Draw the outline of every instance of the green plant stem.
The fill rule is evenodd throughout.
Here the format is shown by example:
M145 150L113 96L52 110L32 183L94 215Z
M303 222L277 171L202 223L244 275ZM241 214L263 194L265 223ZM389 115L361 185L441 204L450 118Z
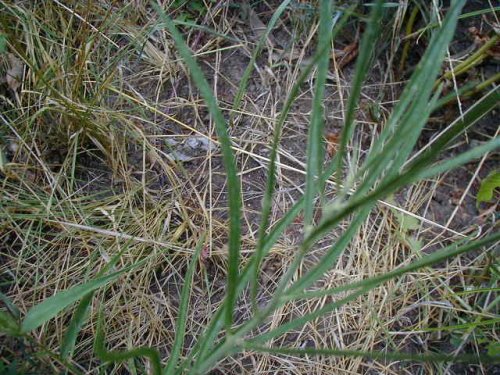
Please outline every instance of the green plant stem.
M189 68L192 77L199 89L215 122L215 126L221 147L223 162L227 174L228 184L229 216L229 237L228 244L229 254L226 301L227 307L225 311L225 321L226 329L229 335L232 329L234 305L236 301L239 276L241 237L241 210L242 204L240 182L236 172L236 162L233 153L227 124L223 116L213 92L204 76L202 71L196 62L191 52L173 22L157 4L153 2L151 4L158 14L171 34L180 54Z
M451 70L447 72L440 78L435 83L434 87L438 86L440 82L451 79L454 76L458 76L468 71L475 66L483 62L488 55L488 51L497 44L500 39L500 35L496 34L489 39L486 43L473 54L464 61L455 67Z
M399 72L402 73L406 64L406 62L409 52L411 43L411 39L406 39L404 43L403 51L402 51L400 63L399 68ZM418 6L415 6L412 11L406 25L406 34L407 36L411 34L413 29L414 24L417 16L419 12L419 10Z
M253 269L253 278L251 282L251 297L254 310L256 310L256 298L258 291L258 282L260 265L265 254L264 248L270 237L266 236L271 208L276 179L275 175L277 158L282 129L292 105L294 101L300 93L301 85L307 78L314 65L319 61L321 57L328 53L329 46L331 42L342 29L350 16L353 9L352 5L350 8L346 10L338 22L336 22L341 13L337 13L329 27L329 37L322 39L316 52L309 64L305 66L292 88L287 98L279 117L274 130L271 152L268 170L268 175L265 193L263 198L261 220L259 228L257 245L255 255L251 261ZM326 180L331 173L323 176L322 180ZM301 202L305 199L301 197Z
M324 348L308 348L304 349L290 348L271 348L249 343L244 345L244 348L249 350L263 353L278 354L294 356L301 356L306 355L311 356L320 355L324 356L347 357L360 357L380 361L396 361L425 362L442 362L465 363L496 363L499 359L488 355L462 354L457 355L441 353L418 354L410 353L393 353L381 351L366 351L344 350Z
M140 347L127 351L108 351L105 346L105 340L102 319L102 311L99 315L97 326L94 349L98 357L102 360L108 362L121 362L138 357L147 357L150 361L152 368L152 373L155 375L161 375L161 364L159 352L153 348L147 347Z

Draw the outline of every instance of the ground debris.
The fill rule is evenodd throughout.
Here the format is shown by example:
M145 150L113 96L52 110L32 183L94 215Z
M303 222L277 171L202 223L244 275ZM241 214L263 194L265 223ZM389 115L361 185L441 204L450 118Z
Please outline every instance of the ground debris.
M185 139L181 142L170 138L166 141L167 145L171 150L166 156L172 161L188 162L198 157L202 156L206 152L211 152L215 151L218 147L216 143L211 140L208 137L196 135L198 136L191 136Z
M20 59L13 54L9 52L8 57L9 64L10 66L6 73L6 81L9 87L12 91L17 92L21 85L24 68L24 64L21 59Z

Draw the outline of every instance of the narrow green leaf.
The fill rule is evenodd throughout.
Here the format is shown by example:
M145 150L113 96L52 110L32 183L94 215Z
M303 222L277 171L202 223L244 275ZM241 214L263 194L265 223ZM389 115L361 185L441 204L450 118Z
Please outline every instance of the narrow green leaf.
M483 144L465 152L451 159L446 160L426 169L422 168L418 174L416 180L420 180L432 177L448 171L462 165L466 164L472 160L477 159L481 157L490 152L500 148L500 137L491 140Z
M17 306L13 303L9 297L4 294L0 292L0 301L1 301L5 304L7 308L13 316L17 319L19 319L21 315L21 313Z
M21 331L18 322L8 313L4 311L0 310L0 331L9 335L16 336L20 335Z
M90 292L82 298L78 306L75 311L64 336L61 345L60 353L61 357L65 359L71 357L73 353L76 344L76 340L80 331L87 320L89 316L89 312L91 303L95 292Z
M302 290L308 287L321 278L327 271L333 267L342 253L351 242L353 238L357 233L359 228L368 216L372 208L372 206L361 208L346 230L341 236L329 249L326 255L322 257L320 262L319 262L309 271L292 285L285 293L292 293L296 291Z
M293 348L288 348L266 347L250 344L245 344L244 349L265 353L286 355L293 356L301 356L305 355L312 356L316 355L342 357L361 357L381 361L399 361L422 362L442 362L465 363L498 363L498 357L487 355L463 354L429 353L421 354L396 352L343 350L323 348L307 348L303 349Z
M495 7L492 6L481 9L463 14L458 17L459 20L477 16L483 14L499 12L500 11L500 7L499 6ZM407 36L407 38L418 36L422 35L424 32L434 28L437 28L441 26L439 22L433 22L418 30L417 30L410 35Z
M268 253L285 230L293 221L303 209L304 200L302 196L286 213L271 230L264 242L264 256ZM214 342L223 324L221 324L221 318L225 305L222 305L220 309L214 314L211 321L200 340L199 339L192 351L197 357L197 362L202 360L208 350ZM256 258L252 258L241 274L239 286L239 291L241 291L252 275L252 269ZM330 173L327 171L323 177L325 180Z
M452 123L450 127L433 140L429 147L427 147L423 153L420 153L409 162L406 167L417 164L428 164L434 160L439 152L443 150L461 134L475 124L481 119L498 106L500 102L500 90L495 87L473 104L465 113Z
M53 296L48 298L39 304L31 308L28 312L22 324L22 332L25 333L29 332L37 328L59 314L63 310L71 304L76 302L89 293L115 280L124 273L143 264L145 261L141 261L107 276L101 277L81 285L76 286L64 291L58 293Z
M481 327L485 326L494 325L500 323L500 318L491 319L482 321L481 320L473 322L448 326L444 326L434 327L428 328L418 329L419 332L433 332L448 331L452 331L464 329L473 329L477 327Z
M89 311L95 291L93 291L83 297L75 311L64 336L61 344L60 353L62 358L66 359L72 356L75 346L78 334L89 317ZM122 256L128 248L128 243L119 253L112 257L110 261L98 272L96 276L100 277L104 275L118 263Z
M488 345L488 350L487 352L489 356L492 356L497 358L497 361L499 361L500 353L500 343L498 342L493 342Z
M308 322L313 320L339 308L347 303L356 299L384 282L407 273L439 262L445 259L492 244L500 240L500 232L483 239L471 242L467 244L460 246L456 244L451 245L435 253L426 256L408 265L379 276L338 287L320 291L299 293L292 295L284 295L281 300L281 304L294 299L317 298L328 295L332 295L352 290L357 290L349 295L336 301L327 304L323 307L312 312L281 325L268 332L262 334L248 341L254 343L265 342L291 330L302 326Z
M222 318L224 314L225 305L222 305L213 316L210 323L201 337L197 342L191 353L196 356L196 361L194 365L194 368L202 361L209 349L215 341L218 334L223 325ZM301 211L303 207L303 198L300 198L292 207L278 222L267 236L263 246L263 256L265 256L270 250L284 231ZM239 293L244 287L253 274L253 269L257 258L252 258L241 274L238 289Z
M193 354L196 354L197 359L194 365L194 369L205 356L211 346L215 341L218 334L223 325L221 318L224 313L225 305L222 305L213 316L211 321L200 339L196 344L192 351ZM263 249L264 257L271 249L283 232L301 211L303 206L303 198L300 198L292 207L277 223L266 238ZM244 287L252 275L256 259L257 258L252 258L241 274L239 285L239 291L243 290Z
M97 324L97 328L94 343L94 350L100 359L106 362L123 362L134 358L141 357L149 358L152 368L153 375L161 375L161 362L159 352L153 348L147 347L140 347L127 351L108 351L105 346L105 338L104 334L102 312L100 312Z
M164 372L169 375L176 367L182 348L184 342L187 317L188 316L189 302L191 294L193 277L199 257L199 256L204 245L205 236L204 234L198 243L185 275L185 279L181 294L181 298L179 307L179 311L176 324L175 337L174 343L171 350L170 357Z
M301 246L300 251L297 252L292 262L284 274L281 278L276 289L273 291L274 295L272 299L268 302L268 306L272 306L276 301L284 290L287 288L290 281L301 263L302 259L306 253L307 247ZM326 180L324 173L318 177L318 185L323 184ZM307 196L308 195L304 194L304 209L307 205ZM338 12L335 18L334 17L335 23L338 18L340 14ZM269 307L263 310L264 312L269 310ZM320 166L318 173L320 173L322 169ZM314 146L316 149L313 153L317 151L318 147ZM317 185L315 190L319 190ZM307 224L306 227L307 230Z
M0 144L0 172L5 172L5 168L8 162L6 155L5 154L4 149Z
M481 183L480 188L477 194L477 206L482 202L487 202L492 200L494 191L500 187L500 171L492 171Z
M410 168L406 169L403 173L385 181L372 192L363 196L358 197L331 214L326 216L314 229L304 241L304 246L309 247L325 234L343 218L364 206L368 205L393 193L403 186L441 174L482 156L486 153L496 149L500 147L500 138L489 141L484 144L450 159L444 161L430 168L427 163L420 163L420 159Z
M313 223L313 215L315 207L315 197L321 187L318 183L322 174L322 167L324 159L324 151L323 136L324 130L323 107L322 103L324 98L324 93L330 57L330 48L327 49L323 51L318 63L312 108L307 140L307 150L306 183L304 195L305 202L304 209L304 227L306 234ZM330 32L331 2L328 0L322 0L320 8L319 34L318 49L327 42L330 47Z
M444 260L473 250L491 244L500 239L500 233L496 233L483 239L470 242L466 244L455 243L431 254L425 256L418 260L413 262L406 266L395 269L385 274L342 286L325 290L297 294L294 296L290 295L291 299L316 298L331 295L372 285L377 285L391 279L405 274L440 262Z
M259 55L266 43L271 31L275 26L281 14L285 11L291 0L284 0L276 10L270 20L263 34L260 38L257 45L252 54L250 61L247 65L240 82L239 87L234 99L232 108L233 110L231 116L239 109L243 96L246 91L249 79L254 69L256 61ZM232 123L232 116L231 121Z
M270 215L275 182L275 175L277 152L281 135L282 126L286 118L291 105L298 91L298 87L297 82L293 87L276 125L274 131L267 179L266 184L266 188L262 202L262 208L261 221L259 226L258 239L254 257L252 259L252 266L254 275L251 287L251 297L254 310L258 285L258 276L260 264L264 256L264 243ZM275 12L264 34L261 38L257 47L252 56L252 58L246 69L241 81L238 92L233 103L233 110L238 109L256 60L256 59L268 36L270 31L274 27L273 18L276 23L280 13L275 19L276 13ZM283 6L282 12L286 7L289 2L283 2L280 7ZM276 11L279 12L280 8Z
M0 55L5 53L7 50L7 36L2 33L0 33Z
M429 46L404 90L398 103L371 150L363 166L356 174L363 182L356 190L355 195L361 196L371 189L375 183L383 174L393 176L397 174L414 147L422 129L435 106L437 94L430 101L435 79L440 71L440 67L445 55L446 49L452 39L458 16L464 4L463 0L454 2L443 21L442 27L432 38Z
M157 12L171 34L179 53L188 67L193 80L207 104L208 109L214 120L218 138L221 147L224 166L227 174L228 184L229 216L229 256L228 277L226 295L226 303L228 307L226 311L226 329L230 332L233 321L233 311L237 293L237 287L239 276L239 264L241 241L241 205L240 182L236 172L236 164L231 147L231 142L226 122L218 105L214 95L200 68L193 57L191 52L173 22L155 2L151 2L152 6Z
M342 164L348 143L352 136L355 124L355 115L361 93L362 86L369 68L375 45L379 35L378 31L380 28L381 22L383 1L378 0L371 11L366 32L364 33L360 44L359 53L356 62L355 70L351 87L351 91L348 100L345 117L345 121L342 130L339 144L336 152L337 156L335 160L335 173L337 186L341 186L341 182L343 178Z
M343 28L355 6L351 6L337 22L342 13L338 11L329 27L328 38L322 38L321 42L312 60L303 70L294 84L286 100L275 127L273 136L266 188L263 199L261 219L259 227L258 238L255 254L251 261L251 267L253 267L253 276L251 288L251 294L253 305L256 298L260 265L263 258L281 234L284 229L288 226L298 213L296 210L300 201L301 210L304 203L304 196L298 201L280 221L278 225L279 231L273 230L273 232L267 236L265 235L269 225L269 216L271 211L272 201L275 185L276 163L282 128L292 105L299 93L303 83L309 75L313 67L324 55L330 48L331 41ZM321 180L322 185L328 177L324 174Z
M214 349L210 355L204 358L202 363L200 363L196 373L203 373L213 365L219 359L222 354L229 352L230 354L232 350L237 351L241 349L236 346L235 348L235 343L232 342L228 344L222 345ZM245 343L252 344L256 344L265 342L274 337L281 335L289 330L288 324L283 325L278 327L267 333L262 334L254 338L245 340ZM240 337L244 335L244 332L247 332L259 325L259 321L267 316L266 312L265 314L258 314L261 316L256 316L251 320L242 326L238 331ZM334 303L339 307L348 302L357 298L366 292L366 290L361 290L361 291L353 293L347 297ZM296 326L307 323L309 315L306 317L292 321L299 324ZM240 342L243 342L242 338ZM277 309L278 305L275 306Z

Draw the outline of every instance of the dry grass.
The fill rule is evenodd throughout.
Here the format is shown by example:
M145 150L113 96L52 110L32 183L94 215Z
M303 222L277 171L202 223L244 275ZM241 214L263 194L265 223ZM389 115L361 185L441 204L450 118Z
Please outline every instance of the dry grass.
M148 257L146 265L128 274L96 296L90 318L80 335L71 365L84 373L126 373L143 372L140 361L105 366L95 358L92 347L98 306L104 306L108 348L121 349L144 345L155 346L166 359L172 344L184 272L198 238L206 231L209 241L195 275L185 345L186 353L222 302L226 273L227 199L224 173L218 151L207 150L188 163L170 161L170 140L181 141L194 134L217 141L211 119L165 31L150 30L155 21L147 1L64 2L55 0L42 3L0 1L2 33L8 35L8 50L23 68L18 91L1 86L1 137L9 164L2 167L0 219L1 290L24 312L47 297L93 277L116 253L126 248L120 267ZM495 318L494 292L463 294L457 292L480 287L495 287L490 253L475 253L391 281L330 314L276 340L291 347L316 346L355 350L449 351L466 346L474 352L486 342L499 340L494 325L452 333L427 328L478 322ZM235 117L232 133L241 178L244 209L243 254L248 254L255 246L272 129L281 105L314 46L316 24L308 2L297 2L274 34L274 51L260 58L239 112L230 109L240 79L257 38L236 8L207 0L202 14L188 8L170 9L173 15L189 14L214 33L185 27L185 37L203 67L226 115ZM436 217L433 201L447 177L412 186L392 202L381 202L335 267L321 282L329 287L383 273L411 261L449 241L475 235L477 223L483 225L482 234L490 229L491 217L486 215L468 225L455 224L454 219L466 212L480 177L491 168L488 157L472 167L453 211L446 218ZM445 368L438 364L385 362L360 358L326 357L303 358L247 352L220 362L215 373L351 374L366 373L402 374L454 372L463 373L473 368ZM397 38L403 26L405 6L393 18L394 26L387 39L391 47L384 49L364 90L359 120L358 148L349 150L353 167L365 155L386 114L397 100L401 82L388 67L397 57ZM277 187L271 219L274 224L304 191L305 145L313 80L303 91L285 127L278 162ZM72 313L71 309L34 332L34 343L24 347L15 340L0 336L5 364L16 356L40 371L59 372L62 365L49 355L34 356L41 348L56 353ZM274 289L277 278L287 267L302 235L299 222L283 236L265 261L260 300L265 301ZM325 104L328 130L337 133L343 117L352 66L340 67L339 58L333 57ZM329 297L314 300L289 303L278 310L266 324L271 327L322 306ZM333 233L306 258L298 273L303 273L339 233ZM336 54L355 39L357 24L336 44ZM244 293L238 304L236 319L244 319L251 309ZM265 21L271 16L274 5L259 4L259 16ZM400 215L416 217L416 228L404 229ZM11 65L2 54L2 77ZM370 115L371 107L378 109L380 120ZM473 370L484 374L486 369L478 364ZM486 127L486 137L494 137L490 127Z

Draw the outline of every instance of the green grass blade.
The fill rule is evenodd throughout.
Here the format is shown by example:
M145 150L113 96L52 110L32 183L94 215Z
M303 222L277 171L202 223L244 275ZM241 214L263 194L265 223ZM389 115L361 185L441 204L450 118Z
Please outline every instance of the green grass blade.
M295 291L302 290L311 285L322 277L324 273L325 273L334 266L339 257L357 233L359 228L363 223L370 212L372 208L372 206L361 208L347 229L342 235L329 249L326 255L322 257L320 262L309 271L289 288L286 293L292 293Z
M200 366L197 373L201 373L205 370L211 367L219 359L222 354L220 353L225 353L233 347L226 345L226 349L222 346L212 352L208 357L204 358L203 362ZM262 334L254 338L250 339L244 341L244 343L254 344L261 343L268 341L270 338L281 335L283 333L287 332L288 328L286 324L278 327L267 333ZM344 304L357 298L366 292L363 290L358 292L354 293L348 297L336 302L338 308L339 307ZM250 321L243 326L240 330L243 332L248 331L256 327L259 323L259 319L260 318L256 317ZM235 350L240 350L240 348L236 347ZM304 325L308 321L304 320ZM261 315L264 316L265 314Z
M481 157L487 153L500 148L500 138L496 138L465 152L451 159L448 159L430 167L428 161L432 159L431 155L422 155L413 162L399 175L385 182L374 191L366 196L356 200L353 205L363 204L362 202L367 199L379 199L397 190L403 186L444 173Z
M39 304L31 308L24 319L21 328L23 333L29 332L37 328L59 314L63 310L71 304L76 302L91 292L106 285L115 280L121 275L145 263L145 259L114 273L71 288L67 290L58 293L53 296L48 298Z
M296 253L295 258L282 277L277 287L274 291L275 296L271 300L268 305L272 305L280 294L285 290L300 264L302 259L307 252L308 248L304 246L301 246L300 251ZM322 173L318 180L319 182L315 187L316 191L320 190L322 185L326 180L328 178L327 175L331 174L331 167L328 167L326 173ZM307 206L306 201L306 197L304 194L304 205ZM335 22L338 18L339 14L337 13L336 17L334 18ZM340 28L335 28L338 30ZM268 308L265 309L268 310Z
M336 23L342 13L338 11L328 29L328 34L321 40L318 48L310 63L303 70L294 84L286 100L275 127L274 131L266 184L266 188L262 202L262 211L255 254L251 261L251 267L253 267L253 275L251 289L251 297L255 310L255 303L257 292L260 265L263 258L285 228L283 224L289 225L298 212L296 213L297 204L296 203L280 222L282 227L272 235L265 236L269 225L269 216L271 211L272 201L275 185L276 162L283 124L284 124L293 103L300 91L302 83L307 79L313 67L324 55L329 49L332 40L344 26L350 16L353 6L343 13L344 14L338 23ZM303 207L303 196L300 199L300 206ZM273 242L269 246L269 241Z
M139 357L145 357L149 358L152 368L152 373L155 375L161 375L161 365L160 356L157 350L149 347L140 347L127 351L108 351L105 346L105 339L102 318L102 313L99 313L94 343L94 351L100 359L106 362L120 362Z
M60 353L61 357L65 359L70 358L73 354L76 344L77 337L83 326L86 322L88 320L90 307L94 294L94 292L90 292L90 293L83 297L74 313L72 318L69 324L61 344Z
M284 216L279 221L273 230L266 237L266 231L268 227L272 198L275 186L275 177L277 153L281 135L281 131L293 103L299 94L302 85L309 75L312 69L318 62L330 45L332 39L342 30L352 13L354 5L344 11L340 20L336 22L341 13L339 10L331 26L333 28L329 40L325 40L310 62L305 67L294 84L279 116L274 132L269 165L269 170L266 185L266 189L263 200L263 206L260 226L259 229L259 238L256 251L257 258L261 259L277 240L282 233L303 208L304 202L304 197L301 197ZM322 181L325 181L332 172L328 172L323 175Z
M197 358L197 362L194 364L195 368L204 357L209 349L215 341L218 334L223 325L221 319L224 313L225 305L222 305L220 309L214 314L211 321L200 340L196 344L191 353L196 354ZM303 196L279 221L274 227L265 239L263 247L263 256L265 256L270 250L284 231L293 221L302 210L303 206ZM256 259L254 256L250 261L241 274L239 285L239 291L243 290L244 287L253 274Z
M428 328L418 329L419 332L431 332L452 331L466 329L473 329L477 327L490 326L490 325L494 326L500 323L500 318L495 318L487 320L467 323L448 326L444 326L434 327Z
M369 154L362 168L358 172L358 176L363 179L363 183L356 191L356 195L362 195L366 193L383 173L390 175L397 173L400 167L415 145L421 130L425 124L434 106L429 100L434 84L434 80L439 73L441 64L444 58L446 50L453 36L459 14L465 1L457 1L453 5L444 19L442 27L433 37L428 48L403 92L401 98Z
M277 223L271 230L265 238L263 245L264 256L269 252L272 247L283 233L292 223L302 211L304 206L304 200L302 196L286 213Z
M319 355L324 356L347 357L361 357L378 361L429 362L442 362L465 363L498 363L500 358L482 354L477 355L460 353L461 354L429 353L421 354L396 352L370 351L343 350L324 348L307 348L303 349L293 348L285 348L267 347L250 344L244 344L245 349L262 353L277 354L293 356L312 356Z
M74 313L67 330L62 340L60 352L62 358L65 359L71 357L75 348L76 341L78 334L89 317L89 312L91 304L95 291L93 291L83 297ZM110 261L98 272L96 276L100 277L104 275L116 265L129 246L125 246L119 253L112 257Z
M0 332L5 333L9 335L15 336L20 335L21 331L20 327L17 321L8 313L4 311L0 310Z
M361 89L369 68L372 57L373 48L378 38L378 31L380 28L383 1L378 0L371 12L370 19L368 22L367 30L364 34L359 48L359 54L356 62L351 91L348 100L344 125L342 129L340 140L336 153L337 154L335 171L337 186L340 186L343 179L342 165L348 142L351 138L354 130L355 119L355 115L361 93Z
M477 198L476 200L478 206L482 202L487 202L493 199L494 191L500 187L500 173L497 169L497 171L492 171L481 183L480 188L477 194Z
M288 296L292 299L315 298L331 295L372 285L377 285L388 280L425 267L430 266L439 262L490 244L500 239L500 234L497 233L480 240L470 242L462 245L455 243L431 254L423 256L422 258L407 265L391 271L385 274L342 286L325 290L301 293Z
M234 99L232 108L233 110L231 113L231 123L233 114L239 109L242 99L247 89L248 82L251 75L254 69L255 64L258 57L260 53L266 44L266 43L271 31L275 26L279 18L286 9L289 4L292 0L284 0L276 10L270 20L263 34L260 38L249 62L244 72L240 82L239 87Z
M263 252L264 256L270 251L272 247L283 233L303 209L304 200L302 196L286 213L273 228L266 238L264 242ZM214 342L222 326L220 322L222 312L225 307L223 304L220 309L214 315L211 322L202 337L195 346L192 353L196 353L198 357L194 367L204 358L208 350ZM239 287L241 291L252 275L255 259L253 257L249 263L242 272Z
M207 105L208 109L214 120L217 134L221 147L224 166L227 174L228 184L229 216L229 259L226 301L227 307L225 316L226 328L230 332L233 321L233 311L237 293L237 287L239 276L239 264L241 241L241 205L240 182L236 172L236 164L231 147L231 142L226 122L218 105L213 93L200 68L193 57L191 52L177 29L172 21L156 3L152 2L153 7L159 15L170 33L174 41L179 53L188 67L193 80L199 90Z
M490 7L473 11L460 15L458 19L465 19L476 16L485 14L498 12L500 11L500 7L499 6L495 7ZM440 24L437 22L433 22L435 23L431 23L420 29L407 36L407 38L408 38L421 35L426 31L430 30L431 29L440 27Z
M18 307L13 303L9 297L4 294L0 292L0 301L1 301L5 304L7 308L13 316L17 319L19 319L21 315L21 313Z
M302 326L308 322L334 310L355 299L376 287L384 282L396 277L401 276L408 272L437 263L442 260L497 242L500 238L500 232L486 238L472 242L462 246L452 245L437 253L431 254L407 266L392 271L386 274L358 282L336 288L332 288L327 291L310 292L287 296L282 297L281 304L291 299L297 299L316 297L335 294L351 290L358 290L347 296L337 301L327 304L323 307L310 313L295 319L280 326L249 341L253 343L265 342L291 330Z
M451 159L448 159L433 166L427 169L422 168L422 171L418 175L419 180L429 178L448 171L457 167L465 164L472 160L477 159L481 157L490 152L500 148L500 137L497 137L483 144L465 152Z
M388 149L398 150L394 155L392 159L383 172L383 175L386 179L398 174L401 168L407 160L415 146L422 131L429 118L441 92L441 87L432 97L430 101L428 96L420 94L418 99L416 99L408 111L409 115L404 117L402 121L406 124L412 124L411 128L406 125L403 133L403 126L400 132L392 138L395 142L393 147L390 143L387 148ZM404 141L401 141L402 137L404 133Z
M411 168L412 165L419 164L427 164L433 161L439 153L447 147L457 137L476 123L499 105L500 101L500 89L494 88L476 102L460 117L447 129L436 138L432 142L428 148L423 152L418 154L407 163L407 168Z
M304 241L304 246L310 247L333 227L340 222L343 218L359 209L391 194L404 186L448 171L473 160L479 158L485 154L494 150L500 148L500 138L496 138L484 144L448 160L443 161L432 167L428 167L428 163L419 163L413 164L413 167L407 169L402 173L385 182L379 186L372 192L363 196L358 197L323 219L314 229Z
M493 90L467 111L464 115L463 120L459 121L453 126L445 132L427 152L414 162L423 159L425 154L425 164L429 163L456 137L475 123L498 105L499 99L499 94L498 90ZM333 265L341 251L348 245L348 238L343 235L341 240L333 245L326 255L322 258L321 262L294 284L291 290L295 291L301 288L306 288L329 269Z
M172 373L176 366L181 353L182 347L184 342L189 305L189 302L191 295L193 277L199 257L205 241L205 235L203 235L196 246L195 251L188 267L185 277L185 281L182 289L179 310L179 314L177 318L174 343L171 350L170 357L164 372L168 374Z
M319 190L318 181L322 173L322 168L324 157L324 147L323 140L324 126L322 101L323 101L330 56L330 48L323 51L318 63L314 95L312 105L312 109L307 140L307 150L306 183L304 195L305 202L304 209L304 229L307 234L313 222L313 215L315 207L315 197ZM330 32L331 2L328 0L322 0L320 8L319 33L318 50L326 42L330 46Z

